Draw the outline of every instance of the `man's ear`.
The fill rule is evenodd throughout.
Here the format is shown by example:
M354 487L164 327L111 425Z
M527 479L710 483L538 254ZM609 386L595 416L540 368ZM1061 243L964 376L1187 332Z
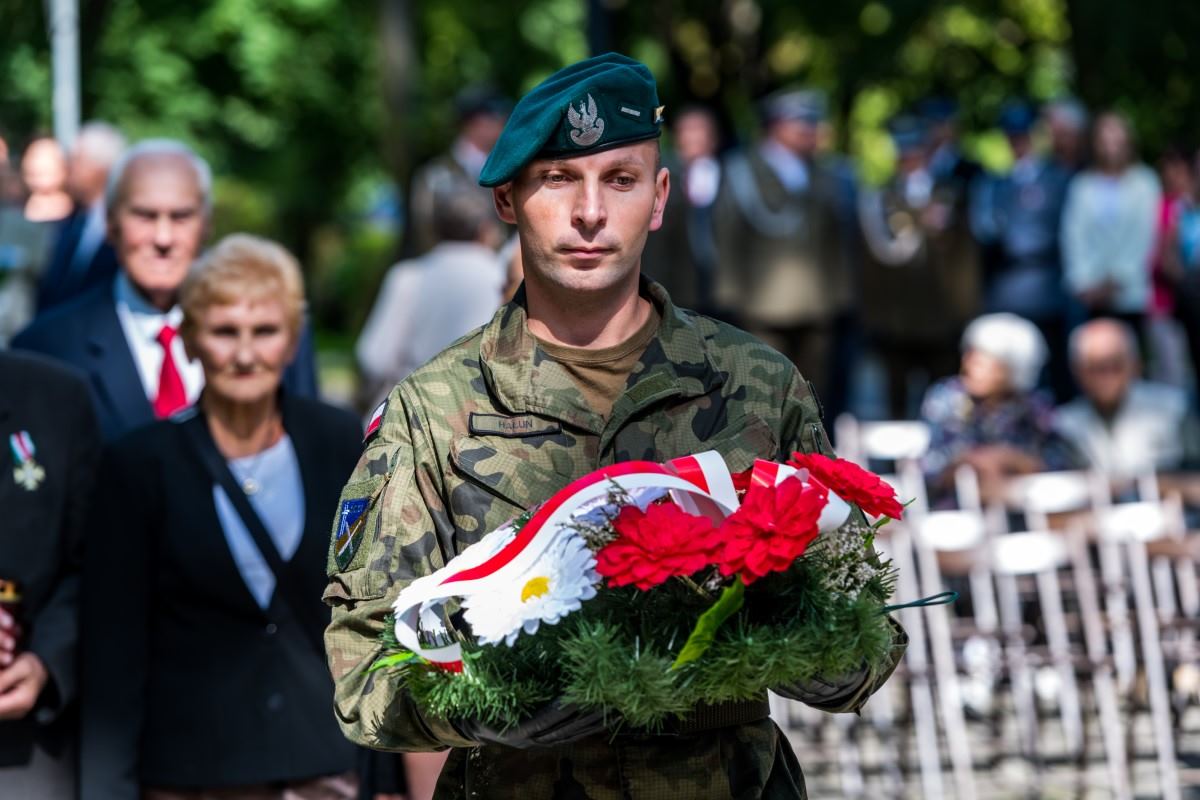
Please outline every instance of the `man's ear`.
M514 226L517 222L515 213L514 196L514 183L511 181L493 188L493 200L497 214L502 221Z
M660 167L655 179L655 200L649 230L654 231L661 228L666 204L670 193L670 177L669 170L665 167Z

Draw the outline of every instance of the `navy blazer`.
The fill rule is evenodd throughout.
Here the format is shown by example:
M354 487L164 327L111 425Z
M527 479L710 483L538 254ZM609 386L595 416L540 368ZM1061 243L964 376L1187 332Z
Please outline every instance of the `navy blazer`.
M12 348L37 352L71 365L86 375L104 441L111 441L126 432L154 421L155 416L117 314L112 281L91 290L72 301L54 308L39 316L12 340ZM316 398L317 394L315 360L311 329L305 325L296 358L285 373L284 386L291 395Z
M317 644L329 617L322 600L330 529L340 493L362 449L359 420L343 410L282 393L283 424L296 451L304 492L304 526L300 545L286 566L294 587L310 604L293 616L282 613L279 586L266 610L260 607L248 589L231 552L213 500L213 480L188 438L187 426L206 423L188 413L129 433L106 448L86 536L83 582L81 800L138 800L140 787L206 789L301 780L353 770L356 750L339 731L333 708L333 683Z
M77 652L80 570L88 501L100 453L100 437L81 376L37 355L0 351L0 535L0 578L19 581L23 598L17 615L26 631L21 646L39 657L51 677L33 712L20 720L0 721L0 767L29 764L36 745L51 754L59 754L75 734L73 707L77 694ZM34 459L42 470L42 478L32 489L16 482L14 457L8 442L11 435L27 431L35 450Z
M118 262L115 251L107 239L101 241L88 263L76 267L73 263L88 216L88 208L79 208L59 226L49 262L38 283L36 308L39 314L52 307L65 303L96 286L109 283L115 276L118 269Z

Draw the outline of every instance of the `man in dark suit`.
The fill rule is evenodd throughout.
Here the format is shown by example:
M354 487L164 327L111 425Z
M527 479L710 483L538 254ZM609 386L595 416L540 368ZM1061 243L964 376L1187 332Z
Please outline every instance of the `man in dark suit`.
M208 164L184 144L169 140L146 140L129 149L115 165L106 192L108 236L121 266L114 279L41 316L13 339L13 347L40 352L71 364L86 373L104 439L108 441L128 430L170 415L194 402L204 385L201 367L188 359L181 340L175 335L183 314L176 302L177 291L202 246L210 225L212 176ZM316 396L316 381L311 334L306 325L297 357L285 379L285 384L295 395Z
M75 736L75 716L71 711L77 692L78 595L83 526L101 441L82 377L38 356L0 351L0 433L5 448L0 453L0 510L5 518L0 530L0 702L0 795L17 798L71 798L75 773L71 754Z
M55 240L49 265L39 280L37 302L38 313L62 303L97 285L109 282L116 273L118 265L114 250L106 240L104 194L108 174L125 149L125 139L116 128L104 122L89 122L83 126L71 150L68 168L67 187L76 203L76 209L61 225Z

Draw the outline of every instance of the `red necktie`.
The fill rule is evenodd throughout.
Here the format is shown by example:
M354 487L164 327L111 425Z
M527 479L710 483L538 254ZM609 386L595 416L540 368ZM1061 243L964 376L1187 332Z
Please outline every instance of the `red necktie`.
M187 405L186 390L171 353L171 344L177 334L176 329L169 325L164 325L158 334L156 339L163 349L163 360L160 374L158 391L153 404L155 414L160 419L165 418Z

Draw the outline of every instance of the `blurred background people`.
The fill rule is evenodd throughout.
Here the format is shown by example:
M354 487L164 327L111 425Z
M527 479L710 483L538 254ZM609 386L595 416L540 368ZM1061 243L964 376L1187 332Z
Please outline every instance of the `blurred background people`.
M1147 310L1146 331L1150 360L1144 367L1145 374L1154 380L1176 386L1185 386L1187 381L1188 345L1177 320L1178 290L1179 286L1170 251L1173 246L1174 233L1181 217L1192 203L1195 189L1190 160L1184 149L1172 146L1164 150L1158 159L1158 171L1162 192L1156 220L1156 234L1150 262L1151 292Z
M943 182L954 181L966 187L981 174L982 168L979 163L965 154L960 142L959 110L957 102L947 97L934 96L922 100L917 106L917 113L927 130L928 168L935 179Z
M1158 179L1148 167L1137 161L1129 122L1116 113L1108 112L1097 117L1093 132L1093 165L1071 180L1063 214L1061 237L1065 281L1090 318L1110 316L1127 321L1141 339L1150 296L1150 260L1154 247L1161 194Z
M1185 393L1176 387L1141 379L1136 336L1126 323L1111 319L1097 319L1079 327L1072 333L1070 347L1071 363L1083 395L1057 410L1056 427L1094 467L1116 480L1127 481L1151 472L1174 471L1197 467L1198 430Z
M440 241L434 221L435 196L439 194L455 194L461 192L473 192L485 197L491 202L491 191L478 186L478 178L487 157L503 129L511 108L509 100L488 87L478 86L466 89L457 96L454 103L458 124L458 132L448 152L434 159L417 170L412 179L409 198L409 220L405 248L411 255L419 255L429 250Z
M39 280L37 306L39 312L70 299L94 286L112 281L118 267L116 254L106 237L106 211L104 196L109 173L125 149L126 143L123 136L114 126L94 120L82 126L70 152L66 185L74 203L74 210L57 232L50 261Z
M957 341L964 325L975 313L978 291L978 261L965 212L965 185L949 173L939 180L930 170L927 127L916 117L904 116L892 121L891 132L899 157L895 176L879 189L864 187L859 194L859 222L866 249L862 275L863 325L883 363L887 377L888 414L893 418L909 418L928 384L955 373L958 359Z
M721 182L720 145L720 126L714 110L706 106L695 105L685 107L672 116L671 149L664 153L664 165L670 169L672 184L662 228L650 235L643 256L643 272L664 286L677 304L706 313L714 313L713 286L717 256L713 232L713 208Z
M1077 99L1068 97L1058 99L1046 104L1043 109L1043 116L1050 142L1050 159L1062 170L1072 176L1082 168L1087 158L1087 133L1089 121L1088 111Z
M103 435L108 442L128 430L171 415L196 401L204 382L203 369L190 361L177 334L183 313L177 302L178 289L199 252L209 228L212 177L208 164L184 144L172 140L146 140L128 149L112 170L106 192L108 233L121 267L113 280L41 315L13 340L13 346L42 353L65 362L86 373ZM287 382L296 394L315 395L315 369L310 342L302 340L298 358L289 368Z
M1010 171L1002 175L981 175L972 191L971 220L973 233L984 249L983 309L988 312L1012 312L1036 323L1049 347L1048 382L1059 402L1067 400L1073 393L1067 357L1068 305L1071 300L1064 289L1059 244L1062 212L1071 175L1056 162L1035 152L1031 133L1037 118L1033 107L1019 101L1005 105L998 120L1015 160Z
M205 389L193 411L133 432L109 447L100 476L86 550L84 588L84 686L81 767L82 800L198 800L215 797L354 799L354 749L342 736L330 707L333 688L325 665L322 637L328 616L321 601L331 519L342 487L360 453L361 427L351 414L293 394L282 387L285 368L297 353L306 311L300 266L280 245L255 237L236 234L221 241L194 266L178 295L182 313L180 336L203 373Z
M789 358L822 395L830 379L834 321L852 304L851 283L841 247L835 181L815 159L819 140L819 124L825 115L824 96L809 90L786 90L767 97L761 105L764 134L760 142L730 154L725 161L720 189L712 212L718 257L715 303L753 334Z
M51 137L38 137L28 144L21 158L21 175L27 194L24 206L24 215L30 222L59 222L72 212L73 203L66 189L67 164L61 145Z
M934 504L943 506L952 503L955 473L960 464L972 467L978 478L982 498L986 503L1002 497L1006 483L1011 477L1046 470L1061 470L1085 466L1081 456L1054 428L1054 409L1051 400L1035 390L1048 352L1043 337L1034 324L1011 313L982 315L967 326L962 339L963 354L960 374L931 386L925 397L920 416L931 428L931 444L922 464Z
M1196 379L1196 365L1200 359L1200 183L1195 172L1200 168L1200 158L1194 157L1189 166L1192 172L1191 194L1179 200L1161 253L1162 275L1171 286L1175 317L1181 324L1186 344L1185 367L1191 367L1192 378Z
M75 796L76 704L79 694L77 657L80 575L87 508L100 450L100 438L83 379L61 366L31 354L0 352L0 436L5 446L0 455L0 510L5 518L0 528L0 796L35 800L72 800Z
M355 348L367 401L363 408L373 409L401 380L461 336L489 321L500 304L507 277L506 266L496 254L503 233L490 198L477 192L434 193L433 226L439 242L426 254L393 266L388 273Z

